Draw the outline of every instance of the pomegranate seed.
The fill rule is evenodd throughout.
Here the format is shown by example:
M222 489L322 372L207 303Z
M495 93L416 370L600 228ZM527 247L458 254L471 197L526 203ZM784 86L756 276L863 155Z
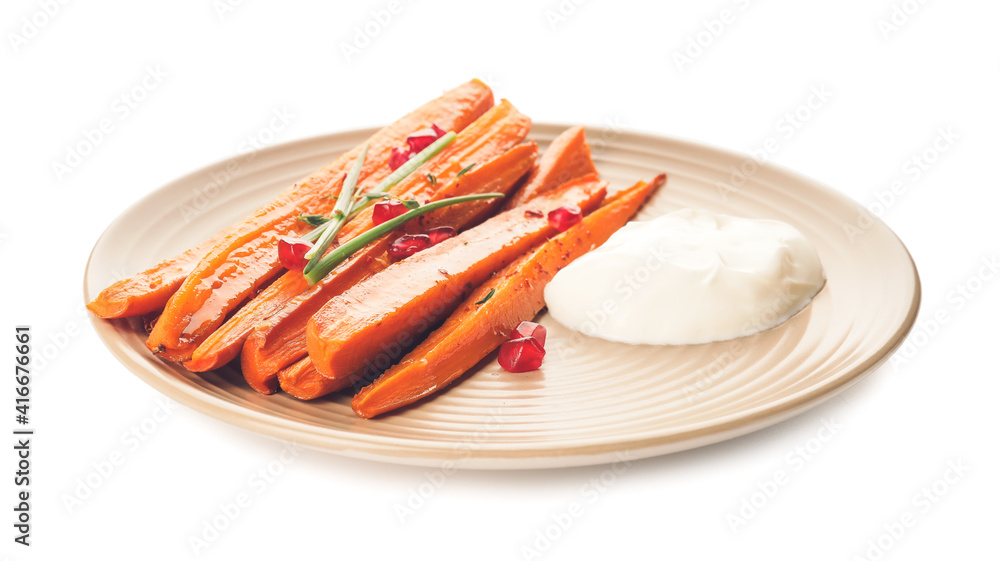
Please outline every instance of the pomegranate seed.
M309 261L304 256L314 245L307 241L287 236L283 236L279 241L279 258L282 265L289 270L302 270Z
M544 215L541 211L530 209L529 209L524 212L524 216L527 218L538 218L544 216Z
M429 248L432 244L429 236L424 234L417 234L415 235L405 235L394 241L389 250L390 255L395 259L402 259L410 256L418 252Z
M560 207L549 212L548 217L549 224L559 232L563 232L572 226L578 223L582 220L582 210L576 205L569 204Z
M515 330L515 335L518 337L533 337L544 347L546 339L547 331L545 327L536 323L528 321L524 321L519 324Z
M433 246L441 242L457 235L455 228L448 226L441 226L443 227L438 227L427 230L426 233L430 240Z
M446 133L436 125L432 125L432 127L418 130L407 137L406 141L411 152L416 154L429 146Z
M500 346L498 360L499 365L509 372L515 373L536 370L541 366L545 353L543 346L533 337L522 337L507 341Z
M389 166L392 171L396 170L412 157L413 153L407 149L393 148L390 155L389 162Z
M398 200L391 199L377 202L374 206L373 210L372 219L374 224L378 225L406 213L408 210L404 204Z

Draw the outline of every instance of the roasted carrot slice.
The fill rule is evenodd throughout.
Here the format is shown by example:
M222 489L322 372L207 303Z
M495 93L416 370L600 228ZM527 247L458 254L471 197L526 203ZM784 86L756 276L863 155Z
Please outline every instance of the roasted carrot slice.
M292 300L276 314L256 327L244 345L241 360L244 377L253 388L263 393L273 393L277 388L276 376L279 370L306 356L306 327L311 316L334 296L392 264L387 251L395 235L387 235L363 249L321 281ZM516 148L459 178L434 195L434 200L467 194L493 192L511 192L519 177L527 173L537 153L537 145L531 143ZM460 231L476 224L496 209L500 200L485 201L496 206L473 204L448 207L422 217L421 228L450 225Z
M523 140L530 128L530 120L508 102L503 101L461 132L454 141L436 157L391 189L391 194L404 198L429 199L439 191L448 192L449 184L470 166L492 159ZM310 288L299 272L288 272L239 311L211 334L195 349L184 365L192 371L203 371L218 367L239 354L246 339L256 325L274 314L293 298ZM373 227L370 207L345 226L337 240L341 243ZM499 200L470 203L473 209L498 209ZM537 151L537 146L515 153L515 158L533 158ZM362 277L350 276L363 271L350 271L344 281L357 282ZM336 271L344 271L343 265Z
M303 183L308 189L301 188L292 196L280 197L241 225L209 253L190 274L175 294L171 297L147 341L147 347L162 358L174 361L189 361L196 347L225 321L226 317L266 282L283 270L277 252L278 241L282 235L301 235L310 227L296 218L302 213L329 213L334 203L329 195L336 194L332 184L343 176L343 171L360 154L360 146L342 156L331 168L307 178ZM377 133L369 140L368 157L361 173L361 182L375 184L391 172L387 164L391 150L401 144L407 135L414 131L414 121L419 118L426 126L429 115L444 123L440 127L465 128L465 118L478 110L465 103L449 113L418 111L418 117L408 117ZM324 188L316 189L315 184L326 183ZM479 139L483 143L489 143L492 139Z
M507 339L520 322L530 320L544 307L544 288L558 270L605 241L631 218L654 191L665 182L665 175L660 175L651 183L640 182L627 190L619 192L581 222L505 268L471 294L451 317L403 359L358 393L352 401L352 408L361 417L370 418L414 402L444 388L474 366Z
M310 358L307 356L278 372L277 377L282 390L299 399L306 400L314 399L348 387L356 381L348 377L335 380L321 375L315 368Z
M116 282L101 292L87 307L101 318L117 318L145 314L163 309L172 295L180 288L188 276L209 252L223 242L237 229L239 225L223 230L205 242L175 257L169 259L128 279ZM381 138L387 144L401 144L408 133L434 122L447 130L461 131L493 105L493 96L489 87L476 79L449 91L376 134L374 138ZM257 211L255 217L268 214L270 209L292 202L304 207L331 210L333 205L332 199L317 205L314 198L329 194L328 183L340 177L354 156L350 156L344 164L345 157L339 158L312 176L288 189L273 202ZM348 154L357 155L358 149Z
M169 298L180 286L185 278L205 254L224 239L228 231L228 228L196 246L132 277L120 280L107 287L91 302L87 304L87 308L98 317L108 319L143 315L161 310Z
M557 231L547 220L547 213L563 205L575 204L586 212L598 207L606 192L606 185L593 175L565 185L526 204L497 215L478 226L408 258L369 278L332 299L310 319L307 329L308 352L317 370L325 376L337 379L388 369L424 333L449 314L469 292L497 271Z
M536 169L516 195L507 201L505 208L512 208L569 181L597 172L591 157L590 149L586 140L584 126L575 126L565 131L555 138L544 153Z

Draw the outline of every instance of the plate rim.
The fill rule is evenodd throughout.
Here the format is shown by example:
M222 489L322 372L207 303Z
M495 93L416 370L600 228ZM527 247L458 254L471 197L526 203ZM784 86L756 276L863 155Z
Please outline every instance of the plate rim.
M888 232L903 251L914 283L913 293L906 316L887 341L860 364L838 375L783 398L713 419L679 432L651 437L616 439L617 447L607 451L608 443L590 443L552 449L550 443L520 443L490 447L487 454L478 454L462 459L462 469L531 469L595 465L612 462L625 450L635 459L661 455L699 447L735 438L781 422L831 399L862 379L889 359L911 331L917 318L922 298L922 288L918 269L910 251L896 233L881 218L872 215L876 222ZM247 408L184 384L173 384L158 374L163 367L140 363L112 335L125 320L104 320L88 312L91 323L104 345L125 368L159 393L198 412L245 430L343 456L400 464L437 467L453 459L433 446L424 448L405 438L382 435L365 435L359 439L343 431L328 435L318 427ZM83 273L83 294L85 303L91 294L89 280L95 254L110 231L140 206L175 184L198 177L241 156L236 154L218 160L175 178L149 191L122 210L101 232L90 251ZM668 142L691 149L719 154L731 158L748 158L746 154L694 140L621 127L615 131L621 136L629 136L641 141ZM864 206L845 194L809 176L770 161L758 163L759 169L777 172L858 208ZM340 136L373 134L380 127L367 127L319 134L275 144L258 150L264 157L268 153L331 140ZM575 125L547 121L533 122L529 140L542 129L561 131ZM607 128L596 125L583 125L587 128ZM528 451L536 452L528 457L523 454ZM387 453L386 447L397 453Z

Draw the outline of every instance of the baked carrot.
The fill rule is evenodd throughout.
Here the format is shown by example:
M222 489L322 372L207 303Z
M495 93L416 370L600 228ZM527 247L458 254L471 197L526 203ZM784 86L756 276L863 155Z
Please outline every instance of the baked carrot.
M589 146L586 140L584 127L576 126L568 129L554 139L544 153L536 169L516 195L505 203L505 208L512 208L571 180L597 172L592 160Z
M278 242L283 235L300 236L310 227L297 219L300 214L327 214L332 210L331 189L323 193L318 192L304 203L286 200L257 215L211 251L199 264L169 301L147 341L147 346L164 359L179 362L190 360L196 347L226 320L227 315L239 306L261 286L283 270L278 255ZM398 123L376 134L368 143L368 156L362 168L360 182L375 184L389 174L389 155L412 130L405 132ZM436 169L444 163L450 166L439 171L443 173L461 165L445 153L459 156L477 152L473 149L495 148L492 143L503 144L503 133L495 135L465 135L472 140L472 146L452 143L432 160ZM342 157L344 167L355 160L361 150L355 149ZM467 128L480 128L484 118L499 112L492 108ZM519 143L526 132L513 141Z
M311 288L299 270L286 272L238 311L204 341L194 352L191 360L183 364L191 371L205 371L219 367L239 355L248 337L256 329L269 329L275 323L266 321L279 312L291 301L296 301L295 307L317 310L333 295L388 266L387 247L394 237L388 234L384 240L371 243ZM423 181L404 182L412 189L392 194L402 197L436 200L462 195L491 192L509 192L519 178L525 175L537 155L537 145L531 143L516 147L448 183L435 179L436 186ZM501 202L499 198L443 208L406 225L425 220L424 224L447 225L460 229L477 220L480 213L494 211ZM264 393L272 393L278 388L275 376L277 368L265 373L248 360L244 360L244 376L253 388ZM339 244L373 227L372 211L369 207L347 224L338 237ZM305 354L304 336L306 317L300 325L301 345L292 340L289 347L282 345L277 351L283 356L298 347ZM295 322L285 314L278 323L284 330ZM279 328L276 338L288 339ZM294 363L298 356L287 360Z
M134 276L117 282L103 290L87 307L101 318L117 318L145 314L163 309L172 295L179 289L188 276L209 252L227 239L240 226L233 226L222 231L203 243ZM415 130L433 123L447 130L461 131L493 105L493 96L489 87L476 79L449 91L376 134L373 138L382 138L387 145L402 144L406 136ZM329 194L328 182L339 179L353 158L348 155L339 158L315 174L285 191L273 202L257 211L254 217L269 213L269 209L292 202L302 206L319 209L332 208L333 200L317 205L314 198ZM359 148L349 154L357 154ZM388 151L381 157L388 157Z
M228 228L196 246L132 277L120 280L103 289L95 299L87 304L87 308L97 316L105 319L129 317L143 315L161 310L169 298L180 286L185 278L205 254L224 239Z
M436 192L451 193L448 186L456 177L468 175L461 172L470 165L488 161L523 140L530 128L530 120L506 101L502 101L461 132L452 143L433 159L391 189L390 194L402 198L433 199ZM192 371L205 371L221 366L239 354L245 341L255 326L275 313L291 300L310 288L300 272L294 270L283 275L217 329L205 337L185 362L185 366ZM341 243L373 227L372 208L370 207L346 224L337 239ZM343 275L344 266L340 266L331 276L345 276L335 283L356 282L367 275L361 270L348 271ZM481 201L464 205L477 209L498 208L499 201ZM533 145L514 154L515 158L534 158L538 148ZM368 261L352 260L363 268ZM494 175L501 175L494 167ZM518 177L525 173L522 167ZM511 160L504 160L508 164L515 163Z
M282 390L299 399L306 400L315 399L350 386L358 381L348 377L337 379L326 378L316 370L310 358L306 356L278 372L277 378Z
M307 349L316 369L326 377L341 379L388 368L410 347L416 343L416 338L450 313L468 293L495 272L556 231L546 217L547 213L563 205L575 204L585 212L598 207L606 192L606 185L594 175L565 185L526 204L497 215L478 226L408 258L365 280L332 299L310 319L307 328Z
M502 270L472 293L444 323L398 363L360 391L352 400L352 408L361 417L370 418L414 402L444 388L474 366L506 340L521 322L532 320L544 306L544 288L558 270L605 241L629 220L656 189L664 183L666 176L660 175L651 183L642 182L609 198L606 203L569 230L547 241L538 248Z

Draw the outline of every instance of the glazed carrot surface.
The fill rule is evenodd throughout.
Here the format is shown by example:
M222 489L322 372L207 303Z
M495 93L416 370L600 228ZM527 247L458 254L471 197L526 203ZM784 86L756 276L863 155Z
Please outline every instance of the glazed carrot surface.
M282 235L301 235L311 227L296 219L300 214L328 214L332 210L343 175L360 153L360 145L303 180L234 228L202 258L167 302L147 341L147 347L163 359L174 361L188 361L196 347L225 321L226 316L268 281L283 270L277 255L277 244ZM492 105L492 94L484 84L474 81L450 91L378 132L368 142L368 157L362 170L360 182L374 185L390 173L387 163L391 150L402 144L410 133L434 123L446 130L462 131Z
M306 355L305 331L309 318L334 296L389 265L388 248L397 235L388 235L365 247L312 287L305 286L300 273L288 272L244 308L257 308L257 301L262 300L261 307L280 301L282 305L279 311L244 322L245 340L242 344L241 364L245 380L255 389L263 393L273 393L277 388L277 372ZM532 142L515 148L475 166L460 176L456 175L465 168L440 160L442 166L448 165L449 171L435 174L436 187L426 179L427 172L422 171L414 176L423 180L420 189L408 194L419 199L437 200L462 195L492 192L509 193L529 170L537 155L537 146ZM447 225L462 230L476 224L497 209L501 203L499 198L440 209L406 225L406 229L412 231ZM513 126L517 133L510 138L511 143L527 131L525 119L510 106L502 103L496 107L507 113L507 117L495 122L506 127ZM478 157L486 158L496 148L506 144L491 143L492 148L476 150ZM370 209L353 220L371 224ZM245 313L241 310L233 319L239 318ZM456 158L456 162L469 161L465 158Z
M247 338L256 327L279 311L296 297L304 293L323 295L332 290L341 290L379 269L379 262L365 257L378 254L377 247L370 246L311 289L299 271L290 271L282 275L203 340L183 364L192 371L205 371L219 367L239 355ZM491 109L460 133L455 141L433 159L391 189L388 193L401 198L434 199L437 192L446 192L457 175L471 163L486 161L523 140L530 128L530 121L508 102L504 101ZM346 225L337 238L339 244L369 229L374 225L371 219L372 211L371 206ZM245 371L252 387L264 393L272 393L276 387L275 380L259 381L258 370L248 363ZM499 206L498 201L482 201L468 205L482 211ZM536 146L531 154L521 151L514 156L535 158Z
M143 315L162 310L170 296L179 288L188 274L208 251L223 240L229 229L227 229L199 245L165 261L132 277L118 281L107 287L91 302L87 304L87 308L98 317L109 319Z
M538 166L517 194L506 202L505 208L512 208L573 179L597 173L585 135L585 127L577 126L566 130L553 140L544 153Z
M556 232L546 218L547 213L563 205L575 204L586 212L595 209L604 198L607 186L593 175L567 184L526 204L499 214L478 226L391 266L332 299L310 319L307 329L307 347L314 366L322 375L336 379L363 376L366 369L373 372L390 367L404 352L417 343L416 339L449 314L469 292L495 272Z
M299 399L306 400L315 399L345 388L356 382L349 377L335 380L324 376L317 371L309 357L305 357L278 372L277 377L282 390Z
M472 293L445 322L399 362L358 393L352 401L352 408L361 417L370 418L414 402L444 388L474 366L505 341L521 322L531 320L544 306L544 288L559 269L603 243L632 217L655 190L665 182L665 176L660 175L651 183L642 182L613 196L600 208L566 231L502 270Z

